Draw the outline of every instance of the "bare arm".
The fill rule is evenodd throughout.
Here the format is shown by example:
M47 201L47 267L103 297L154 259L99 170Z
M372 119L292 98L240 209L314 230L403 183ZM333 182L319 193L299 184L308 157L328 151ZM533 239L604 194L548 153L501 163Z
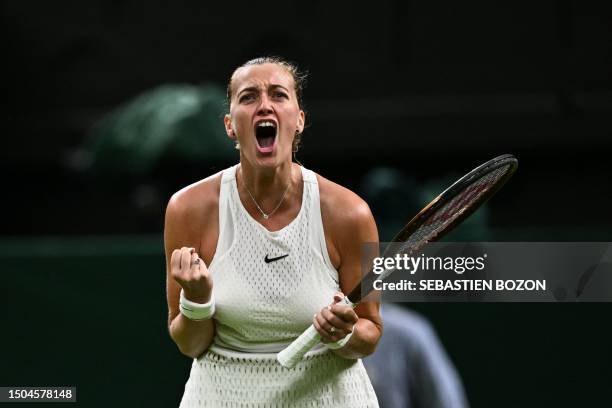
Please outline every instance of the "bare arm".
M366 242L378 242L378 235L376 225L370 210L366 203L353 193L338 186L328 186L334 189L342 189L331 194L334 199L326 205L322 205L326 235L330 237L330 256L339 273L341 291L347 294L357 285L361 278L361 245ZM316 315L313 322L324 342L335 342L345 337L352 330L353 334L348 343L343 347L333 351L343 357L352 359L361 358L373 353L382 333L382 321L379 314L379 304L375 302L362 302L354 310L347 306L335 304L342 296L336 296L333 304ZM334 333L330 333L331 326L335 328Z
M190 199L189 193L179 192L173 196L168 205L166 212L164 235L167 274L166 279L167 298L169 314L168 319L169 334L182 353L192 358L197 358L209 347L214 336L214 320L194 321L187 318L179 312L179 297L182 288L187 299L197 303L206 303L210 298L212 291L212 281L205 262L194 263L195 259L201 257L195 249L201 247L201 234L198 230L206 220L196 215L200 213L189 206Z

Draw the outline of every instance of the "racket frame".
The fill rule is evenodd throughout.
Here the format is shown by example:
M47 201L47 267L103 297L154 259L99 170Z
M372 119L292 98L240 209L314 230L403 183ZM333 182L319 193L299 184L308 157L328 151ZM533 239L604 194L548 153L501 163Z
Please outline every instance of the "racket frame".
M518 166L518 161L512 154L505 154L496 157L488 161L477 167L459 179L435 198L407 223L390 242L403 242L422 226L438 209L455 198L458 193L462 191L474 181L495 170L506 165L511 166L508 170L496 183L493 187L487 190L482 194L456 217L440 232L426 242L434 242L442 238L456 226L472 214L483 204L495 194L512 176ZM375 280L379 275L371 276L375 273L370 270L362 279L358 285L349 293L348 297L351 302L355 304L359 303L362 298L362 287L361 282ZM386 251L383 256L387 255Z

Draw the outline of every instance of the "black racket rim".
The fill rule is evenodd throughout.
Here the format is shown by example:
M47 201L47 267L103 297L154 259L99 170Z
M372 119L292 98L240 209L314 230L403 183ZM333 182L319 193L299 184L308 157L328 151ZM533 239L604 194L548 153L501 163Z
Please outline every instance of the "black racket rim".
M404 226L391 242L404 242L434 213L441 207L454 198L458 193L462 191L474 181L499 168L505 166L510 166L504 175L493 186L471 203L469 207L458 216L453 219L445 228L426 242L433 242L442 238L456 226L472 214L498 191L512 177L518 166L518 161L512 154L505 154L496 157L488 161L477 167L459 179L434 199ZM361 284L358 284L351 292L348 297L353 303L358 303L362 297L362 293L361 288L363 284L371 287L374 280L379 277L370 270L363 279ZM387 251L384 252L383 257L387 255Z
M432 239L437 240L441 238L449 232L459 223L472 214L483 204L495 194L512 176L518 166L518 161L513 155L505 154L494 158L477 167L459 179L433 200L406 224L404 228L393 238L391 242L403 242L413 233L434 213L442 206L454 198L458 193L462 191L474 181L499 168L507 165L510 169L498 180L494 186L486 191L471 204L469 208L453 220L446 228Z

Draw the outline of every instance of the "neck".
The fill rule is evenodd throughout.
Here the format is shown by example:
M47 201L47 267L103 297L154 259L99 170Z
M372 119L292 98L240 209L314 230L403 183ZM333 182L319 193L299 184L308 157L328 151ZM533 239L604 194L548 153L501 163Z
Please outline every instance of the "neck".
M288 187L290 183L293 184L293 164L290 162L286 162L279 166L274 168L258 168L245 161L241 161L237 177L238 185L242 184L259 204L264 211L270 211L277 204Z

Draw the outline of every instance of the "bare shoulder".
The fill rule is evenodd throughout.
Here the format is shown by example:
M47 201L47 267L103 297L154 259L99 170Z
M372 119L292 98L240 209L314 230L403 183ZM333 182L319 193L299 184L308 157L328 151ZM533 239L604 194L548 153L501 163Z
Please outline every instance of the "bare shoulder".
M360 197L352 191L317 174L317 178L319 185L320 197L322 216L332 223L346 227L357 224L369 223L373 223L374 221L371 211L367 203Z
M335 267L339 267L350 253L358 253L359 246L365 242L378 242L378 233L374 218L368 204L354 192L317 174L317 179L319 184L321 213L329 254Z
M167 256L175 249L185 246L196 248L199 254L207 261L214 253L218 231L218 213L221 173L219 173L185 187L173 194L168 203L165 216L164 238Z
M221 178L221 172L220 172L185 187L173 194L168 203L166 211L166 217L173 216L180 218L187 217L192 220L196 219L200 219L211 213L211 210L218 208L219 195Z

